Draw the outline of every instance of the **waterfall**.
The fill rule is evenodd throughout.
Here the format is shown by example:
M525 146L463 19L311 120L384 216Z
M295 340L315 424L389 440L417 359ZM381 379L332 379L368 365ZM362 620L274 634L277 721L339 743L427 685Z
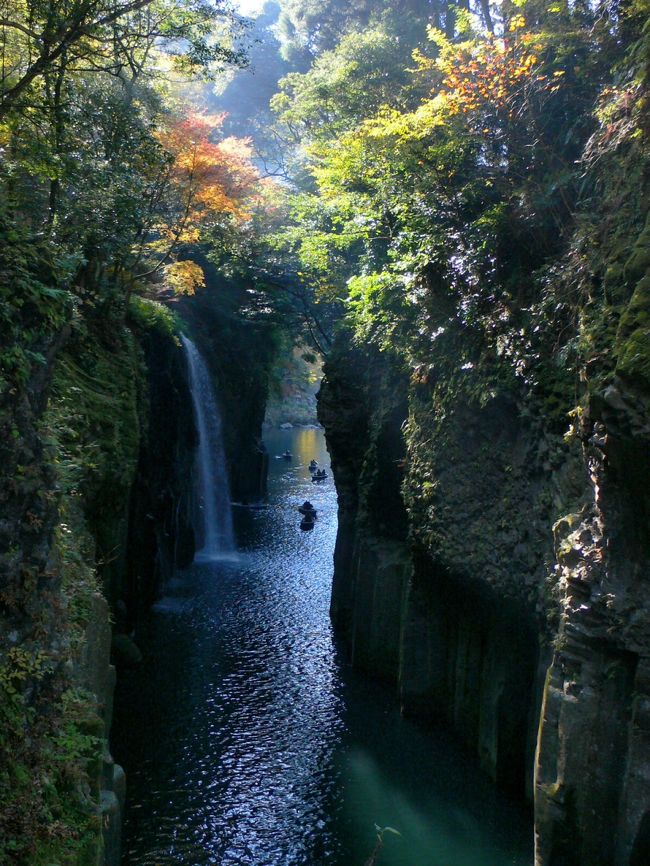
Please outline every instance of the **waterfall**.
M187 337L181 336L188 360L192 398L199 437L198 458L198 482L201 510L203 518L203 546L199 552L201 558L214 558L234 550L234 544L229 485L223 444L221 419L208 369L196 346Z

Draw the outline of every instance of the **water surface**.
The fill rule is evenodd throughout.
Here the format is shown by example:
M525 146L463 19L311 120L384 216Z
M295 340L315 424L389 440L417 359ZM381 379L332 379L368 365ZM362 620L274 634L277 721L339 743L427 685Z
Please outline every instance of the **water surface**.
M121 674L117 696L112 751L127 771L129 785L123 866L363 866L374 846L374 824L396 826L402 836L389 836L376 866L528 866L532 865L530 816L499 798L486 779L448 737L424 731L400 718L390 693L346 670L334 646L328 615L336 521L336 500L331 478L319 486L311 483L307 465L312 456L329 468L322 432L311 430L276 431L267 436L271 467L267 510L233 509L239 550L236 558L198 563L174 579L139 630L137 638L146 658L140 668ZM308 497L319 511L314 531L301 532L297 506ZM291 463L274 458L287 448L295 454Z

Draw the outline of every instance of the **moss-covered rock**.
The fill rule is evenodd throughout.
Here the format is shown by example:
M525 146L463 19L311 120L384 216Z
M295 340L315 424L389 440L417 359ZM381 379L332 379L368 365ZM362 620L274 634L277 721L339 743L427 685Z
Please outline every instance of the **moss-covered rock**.
M6 509L0 529L0 745L7 758L0 768L0 861L8 866L115 866L119 863L120 810L124 795L119 768L114 767L107 748L115 673L110 663L111 631L110 601L118 615L126 596L131 616L155 594L153 563L171 557L179 530L190 536L192 446L195 438L183 358L173 316L155 303L135 301L130 329L119 317L99 328L95 318L78 316L53 350L38 384L13 396L6 408L13 416L12 457L0 469L16 476L4 489ZM148 548L153 576L147 585L126 566L129 541L150 511L160 518L161 556L156 555L157 534ZM180 422L162 425L175 394ZM128 617L116 615L122 629L116 641L127 642ZM192 559L193 544L183 537L184 558ZM175 500L183 495L185 510ZM170 438L156 445L157 436Z
M616 371L618 375L646 391L650 391L650 261L647 261L647 272L638 282L629 303L622 314L614 348L616 355ZM650 260L650 243L646 254Z

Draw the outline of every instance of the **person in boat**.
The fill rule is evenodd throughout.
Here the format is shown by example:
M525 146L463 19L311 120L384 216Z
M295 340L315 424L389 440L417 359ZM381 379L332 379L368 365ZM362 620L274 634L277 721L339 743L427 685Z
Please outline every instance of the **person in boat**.
M316 460L312 459L309 464L309 468L312 472L313 471L317 470L318 464Z

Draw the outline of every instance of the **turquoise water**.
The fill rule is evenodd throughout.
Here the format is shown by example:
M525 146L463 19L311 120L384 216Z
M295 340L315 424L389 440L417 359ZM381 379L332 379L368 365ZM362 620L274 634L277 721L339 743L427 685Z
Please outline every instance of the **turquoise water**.
M129 789L125 827L124 866L364 866L375 844L374 824L394 826L402 835L388 835L376 866L532 866L532 821L527 813L500 798L469 757L446 734L426 731L400 717L390 692L350 672L336 651L328 615L336 521L336 498L331 478L319 486L311 483L307 465L312 456L328 468L329 462L320 430L293 430L270 433L267 443L271 458L267 510L233 509L239 553L225 560L199 563L173 580L138 631L137 640L145 655L143 665L121 675L116 698L112 753L127 770ZM297 506L308 497L319 511L314 531L301 532ZM287 448L295 454L291 463L274 458Z

